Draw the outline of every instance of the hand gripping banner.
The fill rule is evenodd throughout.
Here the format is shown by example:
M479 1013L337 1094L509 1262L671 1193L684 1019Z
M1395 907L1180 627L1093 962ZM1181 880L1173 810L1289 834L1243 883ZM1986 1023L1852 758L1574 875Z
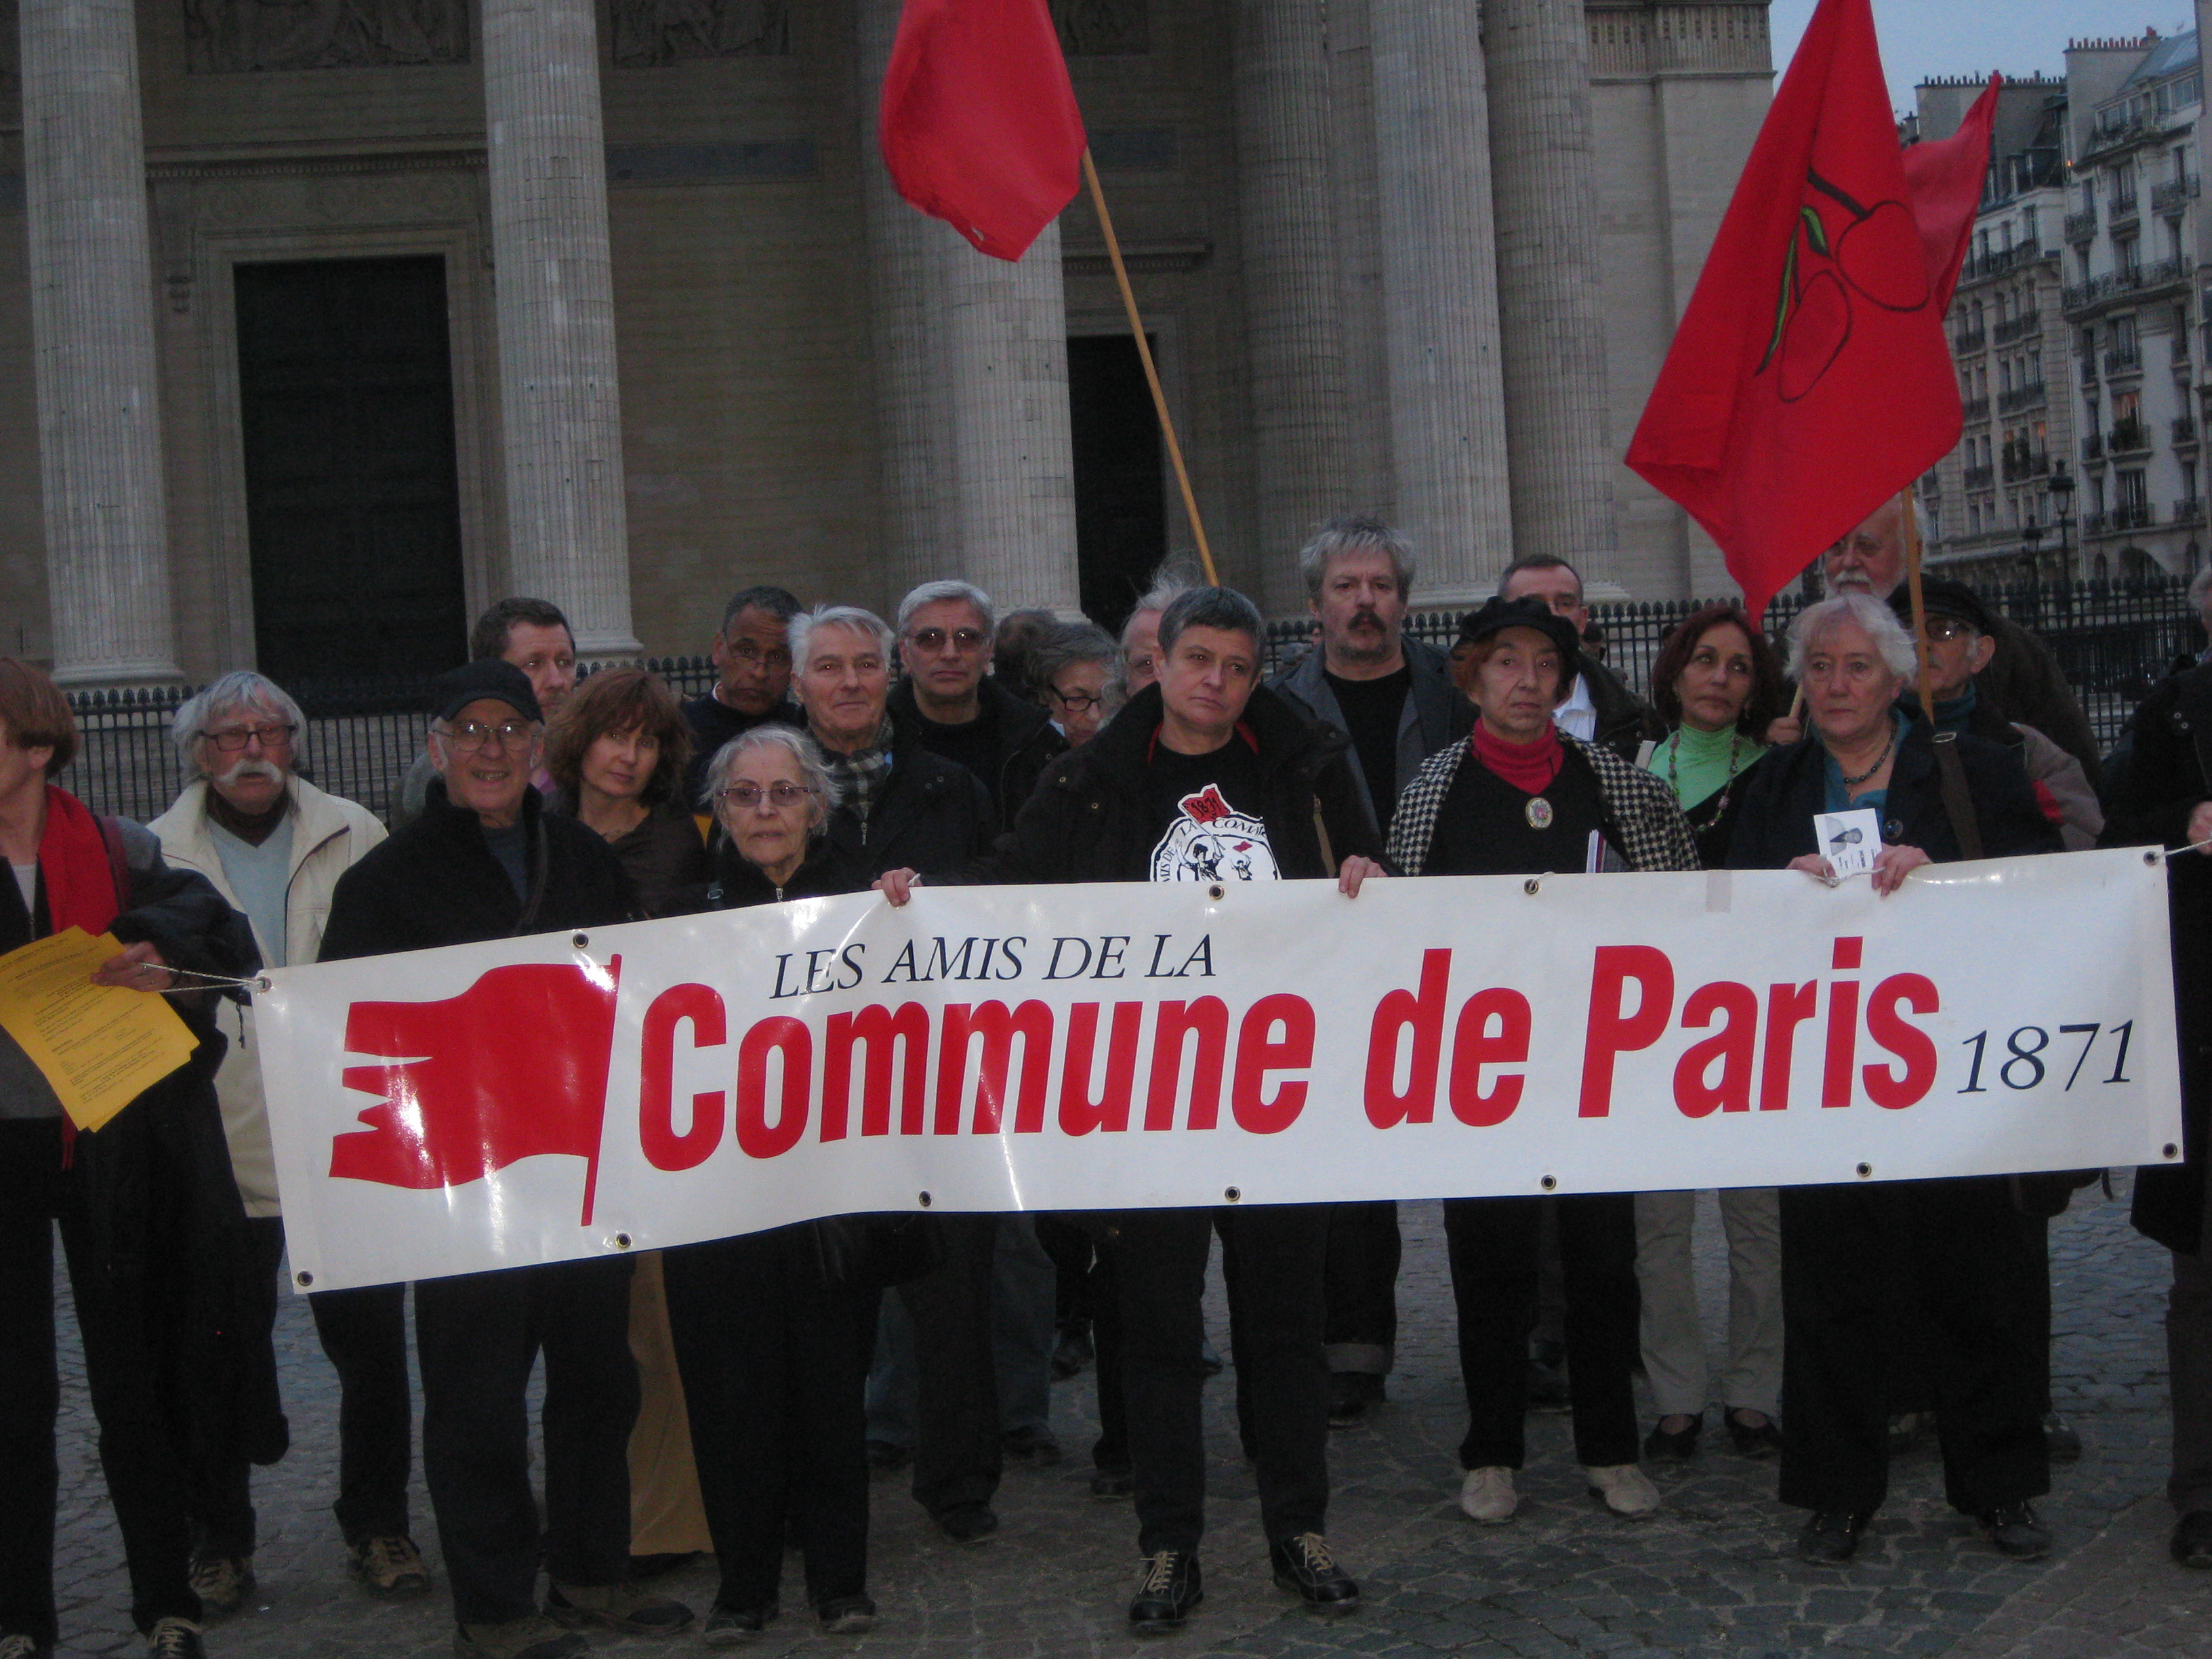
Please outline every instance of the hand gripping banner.
M300 1288L335 1288L657 1248L854 1211L1098 1209L1876 1181L2171 1162L2181 1142L2164 855L2136 849L1923 867L1892 898L1784 872L1373 880L1356 900L1321 882L921 889L902 910L871 894L281 970L256 1004L292 1261Z

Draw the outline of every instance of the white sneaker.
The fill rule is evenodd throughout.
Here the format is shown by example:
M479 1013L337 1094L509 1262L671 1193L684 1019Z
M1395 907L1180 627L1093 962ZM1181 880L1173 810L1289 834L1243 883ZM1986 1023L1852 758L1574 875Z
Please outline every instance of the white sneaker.
M1613 1514L1632 1518L1645 1518L1661 1505L1661 1495L1654 1484L1635 1462L1615 1466L1584 1466L1583 1470L1591 1494L1601 1497Z
M1485 1524L1502 1524L1510 1520L1516 1511L1518 1501L1513 1481L1513 1470L1503 1466L1489 1466L1468 1470L1463 1477L1459 1499L1461 1508L1470 1518Z

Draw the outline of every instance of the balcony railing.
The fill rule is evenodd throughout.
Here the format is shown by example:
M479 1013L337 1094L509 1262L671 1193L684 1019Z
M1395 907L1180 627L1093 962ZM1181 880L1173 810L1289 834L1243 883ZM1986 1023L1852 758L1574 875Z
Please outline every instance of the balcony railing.
M2083 453L2086 459L2092 461L2098 461L2103 459L2105 450L2104 441L2100 434L2091 432L2083 441Z
M2206 520L2206 507L2203 499L2192 497L2175 501L2172 522L2179 526L2197 526L2204 524Z
M2112 514L2112 526L2117 531L2148 528L2154 523L2154 514L2148 501L2137 502L2123 502L2114 508Z
M1962 355L1982 350L1987 344L1988 334L1982 331L1963 331L1954 337L1954 352Z
M2112 202L2109 213L2109 224L2116 233L2132 223L2138 218L2138 198L2131 191L2124 195L2115 195Z
M2155 214L2177 213L2199 195L2199 175L2191 174L2155 185L2151 191L2152 210Z
M2197 422L2193 416L2183 416L2172 420L2170 429L2172 442L2177 446L2195 445L2198 439Z
M2104 373L2107 375L2138 372L2140 368L2140 347L2132 344L2109 349L2104 354L2103 362Z
M2063 222L2063 238L2069 243L2087 242L2094 239L2098 225L2098 215L2093 207L2089 210L2067 215Z
M1999 394L1997 407L2000 413L2010 413L2041 404L2048 401L2045 384L2040 380Z
M2084 283L2066 286L2062 292L2062 307L2070 313L2118 295L2130 295L2185 282L2189 270L2183 259L2171 258L2144 264L2132 265L2094 277Z
M1965 468L1962 477L1962 488L1969 491L1990 489L1994 483L1993 468L1987 466Z
M2044 250L2039 239L2030 238L2017 243L2008 249L2002 249L1969 258L1961 268L1960 282L1973 282L2003 274L2022 265L2055 256L2057 249Z
M2014 317L1999 321L1993 326L1992 337L1996 343L2002 344L2040 332L2042 320L2039 311L2030 310Z
M2085 538L2107 533L2111 528L2111 516L2102 510L2083 514L2081 520L2081 531Z
M2130 453L2146 450L2149 447L2146 430L2140 420L2131 419L2116 422L2108 436L2108 452L2115 457Z
M2018 450L2008 448L2003 453L2002 467L2004 482L2014 483L2048 475L2050 465L2047 453L2029 453L2023 449Z

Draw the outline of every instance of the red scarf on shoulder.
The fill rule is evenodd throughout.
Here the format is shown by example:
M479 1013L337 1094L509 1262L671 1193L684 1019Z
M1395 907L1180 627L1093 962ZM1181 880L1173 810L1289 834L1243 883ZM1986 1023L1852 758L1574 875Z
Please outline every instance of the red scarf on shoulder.
M99 819L75 797L50 783L46 789L46 820L38 854L52 928L58 933L74 926L95 937L106 932L119 912L116 872Z
M1547 726L1540 738L1528 744L1513 743L1494 734L1479 719L1470 739L1470 754L1509 784L1526 793L1537 794L1550 786L1564 763L1564 750L1554 727Z

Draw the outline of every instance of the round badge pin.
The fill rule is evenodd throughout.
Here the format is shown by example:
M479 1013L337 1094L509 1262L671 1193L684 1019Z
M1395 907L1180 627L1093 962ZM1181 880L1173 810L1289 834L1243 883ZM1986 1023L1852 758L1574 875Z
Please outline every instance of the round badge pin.
M1540 795L1531 798L1525 809L1527 822L1534 829L1541 830L1549 828L1553 820L1553 809L1547 799Z

